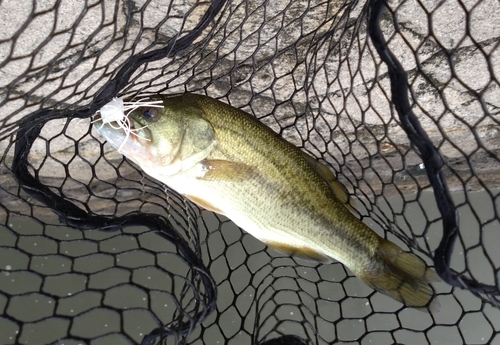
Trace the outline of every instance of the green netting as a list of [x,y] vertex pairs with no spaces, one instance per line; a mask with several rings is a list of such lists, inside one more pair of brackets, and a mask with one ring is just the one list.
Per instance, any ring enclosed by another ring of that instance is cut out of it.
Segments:
[[[375,2],[305,1],[68,1],[34,0],[30,3],[0,1],[0,135],[1,157],[0,180],[0,344],[127,344],[131,343],[248,344],[393,344],[483,344],[499,342],[498,280],[500,231],[498,175],[500,164],[499,66],[500,8],[498,1],[391,1],[379,22],[388,47],[407,75],[407,82],[381,51],[374,34]],[[105,143],[88,118],[115,96],[128,97],[150,93],[174,94],[188,92],[202,93],[249,112],[280,135],[328,165],[358,203],[363,220],[376,231],[432,264],[435,253],[440,274],[450,279],[433,284],[442,309],[431,313],[412,309],[368,288],[339,263],[325,265],[288,257],[265,246],[225,218],[200,209],[144,173]],[[433,166],[445,177],[459,220],[456,244],[451,244],[454,214],[440,214],[430,182]],[[410,107],[440,156],[429,155],[404,131],[407,112],[400,104],[408,96]],[[445,249],[451,250],[450,270],[446,269]]]

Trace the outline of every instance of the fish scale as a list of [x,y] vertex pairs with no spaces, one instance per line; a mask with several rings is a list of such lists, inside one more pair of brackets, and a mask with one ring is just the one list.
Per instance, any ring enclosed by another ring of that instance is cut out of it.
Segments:
[[369,286],[409,306],[438,308],[438,304],[428,283],[437,279],[437,275],[418,258],[378,235],[350,212],[351,205],[347,194],[328,168],[283,139],[252,116],[217,100],[201,95],[185,94],[177,97],[154,96],[151,100],[163,100],[164,109],[139,108],[130,113],[129,117],[139,135],[120,138],[119,130],[110,124],[95,123],[100,132],[115,148],[120,147],[122,153],[141,167],[144,172],[159,180],[202,207],[224,215],[250,234],[272,247],[291,255],[323,262],[340,261]]
[[[364,232],[363,236],[346,237],[345,229],[335,226],[336,222],[355,217],[342,205],[338,204],[328,186],[308,164],[298,149],[280,138],[266,127],[244,112],[239,112],[237,117],[229,112],[234,108],[227,109],[223,104],[211,102],[202,96],[198,100],[207,115],[207,120],[217,129],[218,146],[212,156],[206,159],[226,159],[259,167],[259,174],[246,183],[232,183],[230,190],[237,191],[231,199],[236,202],[241,200],[245,206],[251,203],[259,205],[259,214],[263,208],[269,210],[267,217],[268,229],[277,219],[281,220],[275,228],[290,232],[300,224],[301,229],[293,234],[295,239],[305,236],[303,247],[313,246],[320,248],[334,241],[335,246],[344,246],[348,252],[337,256],[337,260],[344,262],[360,261],[350,249],[364,247],[366,243],[378,244],[378,236],[370,229],[356,219]],[[232,149],[233,155],[218,155],[229,145]],[[258,191],[254,200],[248,203],[249,191]],[[276,181],[277,188],[266,188],[266,181]],[[256,142],[268,143],[268,145],[255,146]],[[323,253],[333,257],[328,250],[322,249]],[[243,138],[241,145],[234,138]],[[284,204],[288,207],[276,207],[276,204]],[[223,185],[222,189],[227,192],[228,186]],[[269,193],[261,193],[264,188]],[[337,232],[341,233],[339,237],[335,236]],[[350,261],[344,257],[351,257]],[[243,200],[240,195],[246,196]],[[245,226],[240,225],[244,230]],[[355,233],[360,233],[359,229]]]

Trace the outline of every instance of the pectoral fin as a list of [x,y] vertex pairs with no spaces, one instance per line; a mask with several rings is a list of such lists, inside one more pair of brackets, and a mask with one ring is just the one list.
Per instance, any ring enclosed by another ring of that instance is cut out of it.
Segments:
[[310,248],[304,247],[296,247],[282,243],[276,242],[265,242],[270,247],[287,255],[294,256],[299,258],[318,262],[327,263],[333,261],[329,257]]
[[204,174],[198,178],[209,181],[213,181],[217,180],[224,181],[236,181],[248,178],[255,173],[255,169],[252,167],[242,163],[234,162],[223,160],[202,160]]
[[301,151],[304,157],[308,163],[318,174],[330,187],[333,193],[337,200],[344,204],[351,212],[358,213],[358,212],[345,187],[338,181],[336,177],[328,167],[316,159],[305,152]]

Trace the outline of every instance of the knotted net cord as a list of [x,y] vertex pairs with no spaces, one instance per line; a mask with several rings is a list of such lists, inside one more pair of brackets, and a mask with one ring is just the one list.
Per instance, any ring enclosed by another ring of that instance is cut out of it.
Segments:
[[498,307],[498,300],[493,297],[500,294],[497,286],[479,283],[475,280],[459,275],[450,268],[450,263],[455,241],[458,235],[458,217],[447,184],[443,169],[444,162],[439,152],[434,146],[412,110],[408,98],[407,74],[397,59],[388,48],[379,25],[380,18],[385,8],[383,1],[378,0],[372,2],[370,9],[369,30],[370,36],[382,61],[387,64],[391,83],[392,101],[398,113],[401,125],[407,134],[412,144],[417,148],[424,165],[435,195],[437,205],[441,214],[443,223],[443,235],[440,243],[434,254],[434,263],[436,271],[443,280],[453,286],[467,289],[478,294],[490,294],[489,299]]

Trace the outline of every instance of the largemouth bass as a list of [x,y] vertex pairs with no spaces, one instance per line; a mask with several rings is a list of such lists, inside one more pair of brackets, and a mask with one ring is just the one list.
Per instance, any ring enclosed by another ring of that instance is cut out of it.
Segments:
[[139,166],[146,173],[164,183],[201,207],[226,216],[243,229],[267,245],[287,254],[326,263],[336,260],[348,267],[357,277],[371,287],[409,306],[418,307],[437,307],[429,281],[439,280],[434,271],[418,258],[378,235],[349,211],[349,198],[343,187],[327,167],[282,138],[251,115],[209,97],[193,94],[185,94],[177,97],[153,96],[150,101],[163,101],[163,108],[145,106],[136,109],[129,114],[132,136],[112,123],[99,120],[99,114],[95,123],[98,130],[111,145]]

